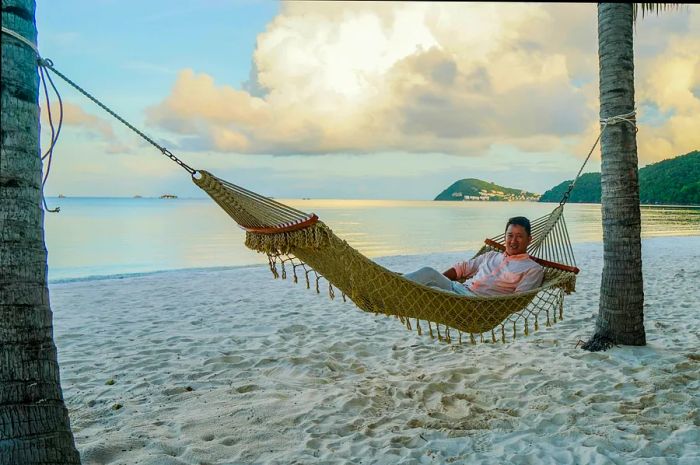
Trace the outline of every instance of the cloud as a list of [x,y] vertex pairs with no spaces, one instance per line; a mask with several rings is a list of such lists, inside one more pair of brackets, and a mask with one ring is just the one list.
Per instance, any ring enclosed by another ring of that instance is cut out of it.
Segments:
[[700,105],[700,95],[695,91],[700,85],[700,36],[686,36],[684,37],[671,37],[662,53],[644,63],[638,72],[641,76],[637,99],[641,104],[641,121],[644,122],[645,113],[649,116],[647,124],[640,124],[640,130],[638,134],[638,147],[640,164],[652,163],[700,148]]
[[[111,126],[106,120],[86,112],[79,106],[64,100],[62,104],[63,112],[63,117],[62,124],[65,126],[79,128],[84,130],[93,137],[97,137],[109,141],[115,140],[115,135]],[[57,126],[60,114],[60,106],[56,103],[52,103],[50,109],[54,125]],[[48,112],[45,107],[41,107],[41,113],[42,123],[46,129],[49,127]]]
[[125,154],[133,152],[133,147],[117,141],[113,143],[108,144],[105,148],[105,152],[109,154]]
[[[259,154],[297,154],[403,152],[484,155],[496,144],[507,145],[523,152],[562,152],[585,155],[596,135],[598,111],[596,13],[595,5],[489,4],[354,3],[318,3],[285,2],[280,13],[258,37],[250,78],[238,89],[217,81],[205,73],[181,70],[168,98],[147,111],[147,123],[181,135],[181,143],[191,150]],[[697,136],[687,135],[697,116],[698,62],[697,37],[675,36],[674,31],[694,30],[680,25],[697,23],[697,9],[681,17],[651,20],[642,46],[659,48],[661,54],[640,53],[638,98],[659,110],[647,135],[640,132],[640,159],[649,160],[671,156],[665,151],[698,145]],[[643,34],[644,22],[638,24],[638,34]]]

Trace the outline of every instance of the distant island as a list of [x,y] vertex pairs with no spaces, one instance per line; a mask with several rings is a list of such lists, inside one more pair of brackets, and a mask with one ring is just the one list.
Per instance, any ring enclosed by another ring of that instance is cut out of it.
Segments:
[[500,186],[494,183],[472,178],[458,180],[440,193],[434,200],[439,201],[513,201],[517,200],[524,201],[539,201],[540,195],[522,190]]
[[161,199],[175,199],[179,198],[175,195],[171,194],[164,194],[159,197]]
[[[700,151],[696,151],[649,165],[639,170],[640,200],[641,204],[659,204],[700,205]],[[601,203],[601,173],[587,173],[580,177],[569,198],[569,202],[578,203]],[[572,181],[567,180],[547,191],[540,198],[540,202],[559,202]]]

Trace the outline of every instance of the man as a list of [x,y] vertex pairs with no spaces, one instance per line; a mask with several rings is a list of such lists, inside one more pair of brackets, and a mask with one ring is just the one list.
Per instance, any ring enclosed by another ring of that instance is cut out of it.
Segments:
[[[459,262],[442,274],[433,268],[425,267],[414,272],[403,275],[408,279],[423,284],[462,295],[481,296],[495,296],[528,291],[537,287],[541,284],[544,274],[544,268],[532,260],[527,253],[527,249],[532,239],[530,221],[524,217],[515,217],[509,219],[506,226],[505,243],[506,251],[502,253],[493,251],[485,253],[468,261]],[[458,281],[463,278],[469,278],[462,284]]]

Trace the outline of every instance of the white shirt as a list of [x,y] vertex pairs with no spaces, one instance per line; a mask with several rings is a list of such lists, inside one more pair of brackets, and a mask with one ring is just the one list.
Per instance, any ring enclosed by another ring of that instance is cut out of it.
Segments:
[[532,260],[527,253],[512,256],[499,252],[491,251],[467,261],[459,262],[453,266],[457,273],[457,279],[468,277],[464,284],[474,294],[486,296],[502,295],[528,291],[536,288],[540,285],[544,276],[544,268]]

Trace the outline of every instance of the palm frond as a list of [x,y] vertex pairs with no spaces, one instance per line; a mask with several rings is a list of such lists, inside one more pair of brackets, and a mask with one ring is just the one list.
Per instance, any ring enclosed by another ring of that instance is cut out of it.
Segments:
[[664,11],[680,9],[681,4],[677,3],[633,3],[633,21],[636,23],[639,11],[641,11],[642,19],[647,14],[655,13],[657,15]]

